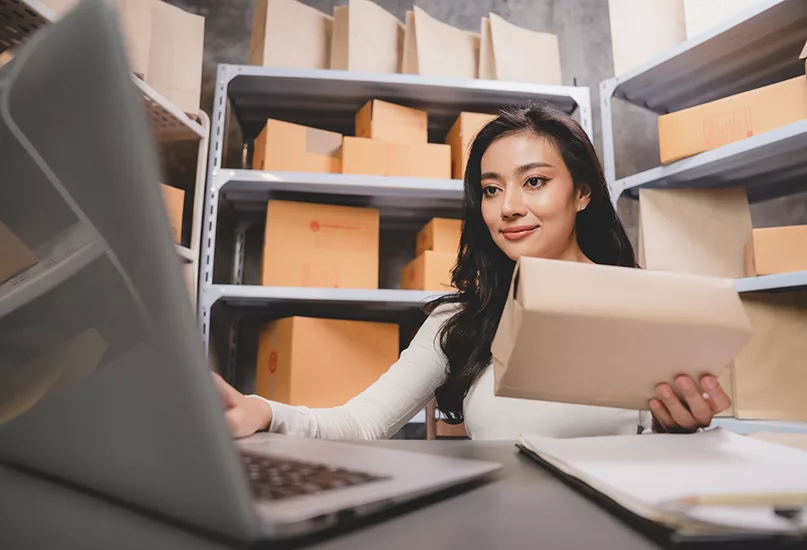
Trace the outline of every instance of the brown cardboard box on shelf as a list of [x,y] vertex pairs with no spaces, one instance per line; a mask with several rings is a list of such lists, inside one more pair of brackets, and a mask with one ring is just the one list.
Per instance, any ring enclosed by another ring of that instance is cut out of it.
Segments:
[[370,100],[360,109],[355,118],[355,136],[388,142],[420,145],[428,143],[428,119],[427,112],[378,100]]
[[325,13],[296,0],[256,0],[250,46],[249,64],[268,67],[311,69],[330,69],[333,18]]
[[394,324],[299,317],[279,319],[267,325],[259,335],[256,381],[256,394],[287,404],[311,407],[331,407],[343,405],[375,382],[397,360],[399,353],[399,327]]
[[789,226],[754,229],[748,240],[746,247],[746,266],[745,275],[749,277],[807,270],[807,224],[797,226]]
[[735,377],[735,404],[736,416],[742,419],[807,421],[807,401],[804,397],[807,386],[807,370],[804,365],[807,351],[807,291],[780,293],[752,293],[743,295],[743,302],[755,334],[734,361]]
[[379,228],[379,211],[368,208],[338,206],[322,204],[270,200],[268,204],[264,240],[262,272],[262,284],[266,286],[293,286],[378,289]]
[[485,125],[496,117],[496,115],[466,112],[462,112],[458,117],[447,135],[445,142],[451,146],[452,162],[452,177],[456,179],[463,179],[466,165],[471,146],[477,134]]
[[199,112],[201,89],[205,17],[190,13],[165,2],[157,0],[154,4],[148,63],[144,77],[145,82],[186,113],[195,114]]
[[296,171],[322,173],[341,173],[341,157],[342,135],[338,133],[270,119],[256,139],[254,145],[252,169],[260,170]]
[[450,178],[450,149],[449,145],[424,143],[419,145],[392,143],[366,138],[350,137],[346,136],[343,141],[342,150],[342,172],[346,174],[359,174],[422,178]]
[[[519,261],[492,348],[495,378],[494,395],[641,410],[645,409],[659,382],[672,380],[683,373],[697,379],[706,374],[720,375],[751,336],[751,327],[732,279],[679,274],[629,268],[522,257]],[[575,345],[575,335],[590,334],[585,346]]]
[[447,292],[452,290],[451,273],[457,261],[457,252],[441,252],[426,250],[403,268],[401,276],[401,287],[405,290],[422,290]]
[[429,76],[464,78],[477,78],[480,48],[480,35],[456,28],[436,19],[416,5],[413,10],[406,12],[402,66],[402,73]]
[[807,78],[802,76],[658,117],[659,142],[661,163],[666,164],[743,139],[764,133],[807,118]]
[[185,191],[168,185],[160,184],[161,188],[167,215],[169,222],[172,236],[177,244],[181,244],[184,204]]
[[462,220],[445,218],[434,218],[418,232],[416,239],[416,255],[418,256],[427,251],[449,252],[456,256],[459,246],[460,239],[462,231]]
[[334,7],[333,28],[330,57],[330,68],[336,70],[345,70],[374,73],[397,73],[401,71],[402,53],[404,34],[404,26],[397,18],[377,4],[368,0],[349,0],[348,5]]
[[0,259],[0,284],[35,264],[39,261],[36,255],[5,225],[0,221]]

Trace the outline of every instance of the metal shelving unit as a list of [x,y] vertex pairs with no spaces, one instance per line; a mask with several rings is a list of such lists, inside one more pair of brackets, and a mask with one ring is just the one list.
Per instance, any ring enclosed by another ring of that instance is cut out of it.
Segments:
[[[266,287],[244,284],[245,235],[252,223],[260,223],[265,215],[266,201],[272,198],[372,207],[380,210],[382,231],[403,229],[413,232],[433,216],[459,216],[462,210],[463,182],[450,180],[242,170],[225,164],[224,158],[231,149],[226,146],[232,130],[239,129],[244,142],[250,145],[270,117],[353,135],[355,114],[367,100],[377,98],[425,110],[429,115],[429,141],[441,143],[460,111],[494,112],[502,106],[537,99],[548,100],[570,114],[575,112],[585,130],[592,135],[589,89],[580,87],[546,86],[495,81],[434,78],[398,74],[378,75],[339,71],[320,71],[220,65],[217,76],[211,131],[208,189],[205,199],[199,309],[201,327],[206,345],[224,341],[226,348],[226,365],[222,365],[231,380],[235,379],[239,324],[249,314],[260,314],[262,320],[297,314],[319,315],[392,321],[421,318],[420,306],[437,293],[388,289],[375,290]],[[226,310],[223,338],[211,333],[214,311]],[[230,234],[223,229],[222,218],[226,218]],[[222,248],[231,253],[224,257]]]
[[[607,180],[614,203],[624,193],[636,199],[641,188],[704,188],[742,185],[747,187],[750,201],[763,201],[807,190],[807,121],[802,121],[669,164],[617,179],[615,162],[612,101],[617,98],[662,115],[805,74],[804,61],[798,57],[807,39],[807,3],[803,0],[762,0],[757,5],[626,73],[600,83],[604,165]],[[734,283],[739,292],[779,291],[807,288],[807,271],[738,279]],[[807,423],[751,421],[717,417],[713,424],[742,433],[761,431],[807,431]]]
[[[192,296],[198,296],[198,287],[201,229],[210,127],[209,117],[202,111],[196,114],[196,121],[189,116],[146,83],[133,75],[133,80],[139,91],[152,129],[156,140],[161,143],[181,141],[198,141],[198,148],[192,217],[192,226],[189,247],[178,246],[177,251],[183,264],[191,264],[194,274]],[[56,20],[55,14],[39,0],[0,0],[0,53],[22,44],[29,35],[41,27]]]

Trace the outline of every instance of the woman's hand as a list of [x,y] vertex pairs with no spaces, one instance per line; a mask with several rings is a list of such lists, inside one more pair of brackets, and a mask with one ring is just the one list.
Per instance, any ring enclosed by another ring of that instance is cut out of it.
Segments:
[[[700,379],[700,387],[688,376],[680,376],[675,379],[675,385],[684,399],[679,398],[668,383],[659,384],[656,388],[657,399],[651,399],[649,403],[651,412],[654,418],[654,431],[679,432],[677,433],[693,432],[702,427],[708,427],[714,415],[728,409],[731,405],[731,399],[723,389],[716,378],[710,375],[706,375]],[[663,430],[657,430],[656,422]]]
[[224,405],[226,419],[232,435],[237,438],[247,437],[258,431],[265,430],[270,426],[272,418],[272,407],[262,399],[246,396],[242,394],[226,382],[216,373],[212,373],[218,391]]

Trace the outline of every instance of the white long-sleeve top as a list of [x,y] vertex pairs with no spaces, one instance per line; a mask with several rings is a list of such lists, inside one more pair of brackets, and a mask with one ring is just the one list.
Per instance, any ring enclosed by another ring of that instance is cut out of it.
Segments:
[[[371,386],[343,406],[317,409],[283,404],[267,400],[274,412],[269,431],[303,437],[357,440],[382,439],[391,437],[432,399],[435,391],[446,379],[447,358],[440,347],[437,335],[442,324],[456,311],[455,307],[445,305],[430,315],[395,364]],[[501,397],[494,396],[494,372],[491,364],[471,387],[463,403],[466,431],[472,439],[515,440],[522,432],[560,438],[637,433],[637,427],[643,418],[637,411]]]

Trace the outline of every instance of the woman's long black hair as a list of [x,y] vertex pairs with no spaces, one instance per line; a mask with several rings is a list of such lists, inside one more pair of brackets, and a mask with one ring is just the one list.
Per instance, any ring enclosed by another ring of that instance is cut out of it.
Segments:
[[495,244],[482,217],[481,158],[495,140],[513,133],[527,131],[549,139],[559,151],[570,173],[576,188],[587,184],[591,191],[590,200],[586,209],[578,213],[576,224],[577,239],[582,252],[595,263],[631,267],[636,267],[634,251],[612,204],[602,168],[593,146],[583,129],[575,120],[548,103],[534,103],[506,109],[479,132],[471,147],[465,173],[464,188],[464,221],[457,263],[452,273],[452,281],[458,292],[444,296],[427,305],[428,314],[444,304],[458,304],[459,311],[444,323],[439,333],[440,345],[448,360],[447,379],[435,392],[439,408],[450,422],[461,422],[463,418],[463,401],[470,387],[491,362],[491,346],[506,300],[515,264]]

